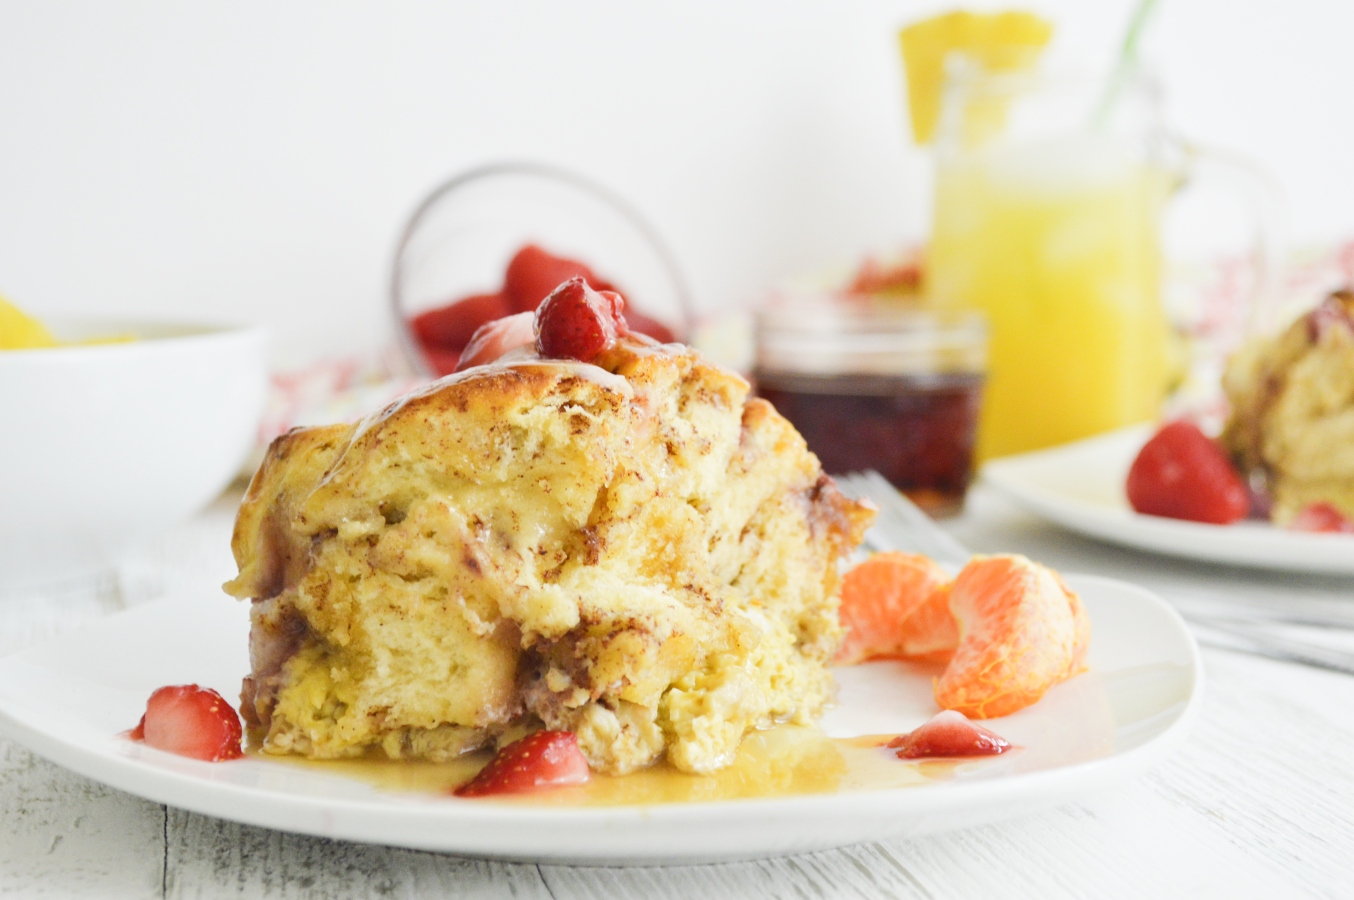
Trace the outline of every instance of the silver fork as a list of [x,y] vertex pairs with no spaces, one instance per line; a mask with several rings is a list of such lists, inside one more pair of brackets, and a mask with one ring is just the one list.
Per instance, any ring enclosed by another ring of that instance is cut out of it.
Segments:
[[[1354,675],[1354,654],[1314,642],[1280,634],[1278,629],[1288,625],[1311,626],[1348,631],[1354,626],[1354,609],[1330,611],[1307,608],[1288,613],[1259,608],[1231,609],[1222,604],[1172,603],[1191,626],[1197,640],[1204,645],[1248,653]],[[972,554],[875,471],[833,477],[843,492],[851,497],[869,499],[879,507],[878,519],[865,536],[865,546],[872,550],[899,550],[921,553],[941,563],[961,567]]]

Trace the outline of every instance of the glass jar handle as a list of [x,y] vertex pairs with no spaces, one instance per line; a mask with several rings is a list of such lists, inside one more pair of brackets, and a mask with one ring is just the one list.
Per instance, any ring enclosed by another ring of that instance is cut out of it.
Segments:
[[1181,160],[1176,170],[1179,179],[1171,198],[1177,197],[1193,183],[1222,176],[1232,183],[1234,192],[1250,210],[1252,237],[1248,256],[1254,275],[1250,289],[1241,297],[1247,333],[1266,329],[1274,324],[1270,319],[1282,263],[1283,239],[1283,222],[1281,193],[1273,177],[1260,165],[1233,152],[1176,138],[1172,140]]
[[1219,426],[1225,409],[1222,399],[1221,378],[1226,354],[1249,335],[1273,329],[1278,304],[1274,302],[1283,260],[1283,207],[1277,183],[1263,167],[1235,153],[1176,138],[1169,140],[1178,162],[1171,168],[1176,180],[1166,202],[1175,202],[1194,184],[1222,179],[1249,212],[1250,226],[1249,248],[1244,255],[1252,274],[1250,284],[1228,284],[1228,274],[1213,290],[1212,302],[1202,303],[1197,326],[1183,330],[1194,338],[1190,349],[1181,348],[1178,370],[1183,377],[1167,404],[1167,415],[1187,414],[1204,421],[1205,425]]

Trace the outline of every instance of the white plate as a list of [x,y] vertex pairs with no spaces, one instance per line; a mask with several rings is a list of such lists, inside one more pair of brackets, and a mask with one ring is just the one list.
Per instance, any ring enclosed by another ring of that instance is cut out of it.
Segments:
[[[164,684],[199,682],[234,697],[247,666],[245,606],[212,596],[163,601],[103,619],[55,641],[0,660],[0,732],[61,765],[116,788],[159,802],[253,825],[328,837],[479,856],[582,863],[700,862],[769,856],[982,824],[1066,801],[1142,772],[1180,745],[1201,704],[1202,672],[1195,643],[1172,608],[1142,588],[1086,575],[1070,581],[1082,594],[1095,628],[1087,673],[1053,689],[1038,705],[989,724],[1022,750],[960,765],[951,778],[915,786],[767,799],[607,808],[540,807],[381,791],[363,782],[297,765],[255,758],[213,765],[167,754],[117,736],[138,720],[150,691]],[[875,663],[838,671],[842,694],[823,726],[836,737],[909,731],[934,713],[928,680],[899,663]]]
[[1075,531],[1118,544],[1179,557],[1258,568],[1354,575],[1354,535],[1302,533],[1251,520],[1223,527],[1135,513],[1127,502],[1124,487],[1130,465],[1154,429],[1150,426],[1136,426],[1097,437],[1041,451],[990,461],[982,469],[982,479],[1037,515]]

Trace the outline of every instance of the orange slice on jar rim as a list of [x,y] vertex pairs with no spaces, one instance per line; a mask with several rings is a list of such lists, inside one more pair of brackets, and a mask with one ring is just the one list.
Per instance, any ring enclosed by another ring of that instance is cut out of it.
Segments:
[[[940,117],[947,58],[952,54],[962,54],[985,72],[1013,72],[1032,68],[1052,36],[1053,25],[1030,12],[1012,11],[985,14],[962,11],[954,11],[911,24],[900,31],[898,38],[906,75],[910,117],[915,141],[922,146],[932,141]],[[1005,117],[1005,101],[994,100],[965,109],[965,134],[990,134],[1000,129]]]
[[959,644],[944,673],[934,684],[934,696],[939,707],[958,711],[971,718],[993,718],[1013,713],[1038,701],[1049,688],[1084,670],[1090,638],[1090,622],[1080,601],[1055,572],[1018,555],[976,557],[957,575],[948,606],[958,622]]
[[883,552],[872,556],[846,573],[842,582],[840,616],[846,635],[834,662],[839,665],[848,665],[871,659],[917,656],[916,648],[922,648],[922,655],[952,649],[957,644],[958,632],[949,611],[944,589],[951,577],[936,563],[924,555],[896,552]]

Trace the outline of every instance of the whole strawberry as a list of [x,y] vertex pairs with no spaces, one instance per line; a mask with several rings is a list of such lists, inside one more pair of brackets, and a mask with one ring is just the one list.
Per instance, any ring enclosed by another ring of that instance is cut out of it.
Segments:
[[1246,517],[1249,507],[1248,494],[1244,483],[1221,448],[1191,423],[1177,420],[1162,427],[1143,447],[1128,472],[1126,491],[1130,504],[1139,513],[1212,524],[1229,524]]
[[614,344],[618,334],[627,333],[628,329],[623,315],[624,301],[619,294],[609,291],[598,292],[592,289],[582,277],[574,277],[556,287],[536,310],[534,324],[537,351],[542,358],[569,359],[590,362]]
[[502,748],[492,760],[472,779],[455,790],[455,796],[476,797],[496,794],[529,792],[547,788],[586,783],[590,776],[589,767],[572,732],[558,731],[538,731]]

